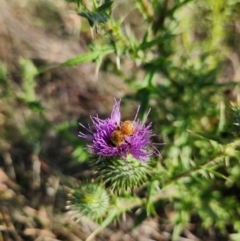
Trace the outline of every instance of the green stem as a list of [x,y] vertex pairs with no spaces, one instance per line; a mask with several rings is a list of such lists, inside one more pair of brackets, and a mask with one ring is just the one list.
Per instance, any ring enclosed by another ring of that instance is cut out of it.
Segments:
[[212,162],[218,160],[216,159],[220,159],[226,156],[223,152],[222,154],[220,154],[214,158],[209,160],[204,161],[206,162],[201,163],[201,165],[198,165],[194,167],[190,170],[188,170],[172,178],[166,182],[166,185],[168,185],[184,177],[188,176],[194,172],[195,172],[202,169],[203,167]]

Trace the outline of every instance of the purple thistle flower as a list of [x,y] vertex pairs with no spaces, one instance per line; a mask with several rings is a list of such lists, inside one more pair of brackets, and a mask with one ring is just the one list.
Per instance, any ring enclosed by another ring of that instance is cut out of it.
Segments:
[[[160,155],[160,152],[155,148],[156,143],[152,143],[150,139],[154,135],[151,130],[152,122],[145,127],[142,121],[136,120],[139,110],[140,106],[139,106],[135,117],[132,122],[135,128],[131,135],[124,135],[124,141],[119,145],[115,146],[111,141],[111,136],[114,131],[118,130],[122,123],[121,120],[120,108],[120,104],[121,100],[116,100],[112,110],[111,117],[104,120],[99,119],[98,116],[91,118],[94,127],[92,130],[91,127],[87,128],[81,124],[80,125],[91,133],[91,135],[87,135],[81,132],[79,133],[79,137],[84,138],[92,143],[88,146],[93,152],[101,157],[103,156],[108,157],[115,157],[120,156],[124,160],[129,153],[136,159],[143,161],[147,161],[152,154]],[[150,109],[148,113],[149,115]]]

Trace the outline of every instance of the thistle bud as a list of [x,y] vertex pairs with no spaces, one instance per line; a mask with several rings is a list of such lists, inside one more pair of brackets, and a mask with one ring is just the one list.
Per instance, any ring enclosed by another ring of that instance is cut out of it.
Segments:
[[86,183],[75,189],[73,191],[69,196],[68,203],[68,207],[73,213],[75,218],[79,219],[84,216],[85,216],[92,220],[98,220],[102,218],[106,213],[109,206],[109,196],[106,190],[100,184],[94,183]]

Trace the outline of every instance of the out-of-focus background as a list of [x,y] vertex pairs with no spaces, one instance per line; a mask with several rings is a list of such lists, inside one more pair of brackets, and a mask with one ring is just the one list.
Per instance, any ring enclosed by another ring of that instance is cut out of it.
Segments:
[[[161,147],[162,157],[159,161],[163,166],[163,178],[167,179],[191,168],[216,156],[219,149],[219,145],[213,143],[215,138],[225,138],[228,115],[227,111],[230,101],[236,104],[239,92],[240,66],[240,2],[236,0],[164,1],[152,1],[114,1],[112,13],[115,20],[121,20],[120,46],[115,47],[123,51],[101,57],[101,62],[91,61],[74,66],[60,65],[68,60],[90,51],[89,46],[100,46],[105,35],[104,31],[98,27],[91,29],[87,20],[77,14],[75,3],[61,0],[0,0],[0,241],[22,241],[85,240],[98,225],[92,221],[75,223],[65,208],[68,192],[78,184],[93,177],[93,168],[88,161],[91,157],[85,148],[86,142],[77,137],[79,129],[78,122],[85,124],[90,122],[89,116],[98,116],[104,119],[110,115],[115,98],[122,99],[122,119],[133,119],[138,105],[142,106],[141,117],[149,108],[153,108],[148,121],[152,121],[157,142],[164,142],[165,146]],[[176,184],[176,188],[183,191],[168,199],[159,201],[155,216],[149,217],[134,229],[136,216],[130,213],[116,223],[109,226],[97,236],[94,240],[128,241],[171,240],[172,235],[180,241],[195,240],[228,240],[233,237],[239,237],[236,230],[240,227],[239,193],[240,161],[239,153],[237,152],[216,166],[205,169],[197,176]],[[153,35],[148,35],[150,27]],[[200,137],[194,134],[201,132]]]

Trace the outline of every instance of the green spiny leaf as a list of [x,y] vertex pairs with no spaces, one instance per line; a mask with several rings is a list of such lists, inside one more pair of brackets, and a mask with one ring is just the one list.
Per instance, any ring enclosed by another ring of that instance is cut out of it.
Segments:
[[94,61],[100,57],[108,54],[114,51],[115,50],[109,47],[107,47],[103,49],[94,49],[90,52],[87,52],[70,59],[69,59],[60,65],[63,66],[74,66],[85,63],[92,61]]
[[95,24],[99,23],[103,23],[108,22],[106,21],[110,18],[109,17],[106,13],[102,12],[99,13],[95,12],[86,11],[82,11],[77,14],[79,15],[86,18],[88,21],[91,27],[93,27]]
[[92,27],[96,24],[100,23],[104,23],[107,22],[110,17],[110,14],[105,11],[110,10],[111,10],[110,8],[113,2],[108,0],[99,7],[98,7],[96,11],[92,11],[86,10],[80,12],[77,14],[87,19],[91,27]]

